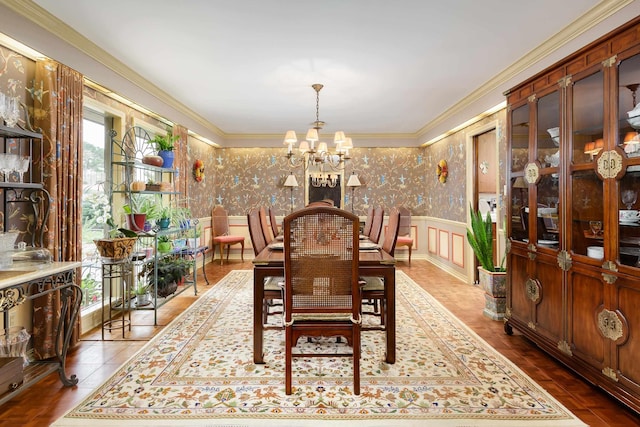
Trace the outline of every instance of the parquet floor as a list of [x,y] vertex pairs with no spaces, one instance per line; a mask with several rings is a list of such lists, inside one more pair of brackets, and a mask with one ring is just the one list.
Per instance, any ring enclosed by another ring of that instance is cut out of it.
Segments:
[[[464,284],[425,261],[413,260],[410,268],[406,262],[399,261],[398,266],[485,340],[512,361],[587,424],[594,427],[614,426],[619,427],[640,426],[640,416],[621,405],[600,390],[590,385],[549,357],[516,331],[512,337],[503,333],[502,323],[487,319],[482,314],[484,299],[482,291],[476,287]],[[114,341],[102,341],[100,329],[93,330],[83,336],[81,344],[70,353],[67,362],[67,372],[76,374],[81,380],[76,387],[66,388],[60,382],[57,374],[53,374],[0,407],[0,426],[19,426],[38,427],[47,426],[77,404],[96,387],[102,383],[113,371],[142,347],[161,327],[153,327],[152,311],[135,311],[133,324],[146,326],[134,326],[126,341],[119,340],[119,334],[114,331]],[[161,308],[158,313],[158,324],[165,325],[196,299],[190,289]],[[216,263],[207,263],[207,275],[212,286],[232,269],[252,269],[251,262],[232,262],[223,266]],[[198,287],[203,292],[208,288],[201,282]]]

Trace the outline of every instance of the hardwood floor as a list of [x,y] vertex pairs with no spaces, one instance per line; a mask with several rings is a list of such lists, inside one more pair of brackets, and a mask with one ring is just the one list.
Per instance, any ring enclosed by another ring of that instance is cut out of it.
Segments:
[[[487,319],[482,314],[484,299],[482,291],[476,287],[464,284],[425,261],[413,259],[411,267],[400,260],[398,266],[485,340],[514,363],[588,425],[597,427],[610,426],[640,426],[640,416],[626,408],[549,357],[516,331],[511,337],[504,334],[502,323]],[[163,327],[153,327],[152,311],[136,311],[133,318],[134,326],[126,341],[121,340],[118,332],[114,332],[114,341],[102,341],[99,328],[84,335],[81,344],[70,352],[67,362],[67,372],[75,374],[81,379],[77,387],[65,388],[55,373],[0,407],[0,426],[21,426],[38,427],[47,426],[77,404],[147,342],[146,341]],[[158,313],[158,324],[165,325],[197,298],[188,290],[161,308]],[[218,263],[207,263],[207,275],[212,286],[233,269],[252,269],[251,262],[232,262],[221,267]],[[199,281],[199,288],[201,295],[209,288]]]

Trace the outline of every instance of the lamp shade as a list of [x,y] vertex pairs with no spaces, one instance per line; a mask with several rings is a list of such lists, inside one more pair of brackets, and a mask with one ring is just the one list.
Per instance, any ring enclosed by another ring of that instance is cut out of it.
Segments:
[[523,177],[517,177],[514,182],[513,187],[514,188],[528,188],[528,185]]
[[345,140],[345,133],[342,131],[336,131],[334,137],[334,143],[339,144],[343,143]]
[[292,144],[297,142],[297,137],[295,131],[291,130],[288,130],[286,133],[284,141],[284,144]]
[[299,146],[299,150],[301,153],[305,153],[309,151],[309,145],[308,141],[304,140],[302,141],[301,141]]
[[298,185],[295,175],[291,174],[289,175],[288,175],[283,185],[285,186],[283,187],[297,187]]
[[357,175],[356,174],[352,174],[349,178],[347,183],[347,187],[358,187],[362,185]]
[[319,138],[317,129],[313,128],[312,128],[307,131],[306,140],[310,142],[313,142],[318,141]]
[[342,148],[345,149],[349,149],[353,148],[353,143],[351,138],[350,137],[346,137],[344,140],[344,142],[342,144]]
[[324,152],[328,152],[327,142],[320,142],[320,144],[318,146],[318,152],[320,153]]

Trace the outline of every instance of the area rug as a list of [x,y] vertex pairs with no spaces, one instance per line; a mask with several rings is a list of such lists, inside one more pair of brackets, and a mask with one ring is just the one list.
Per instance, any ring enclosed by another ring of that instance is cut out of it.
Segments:
[[[179,316],[80,404],[54,423],[56,427],[70,426],[336,426],[584,426],[582,422],[519,369],[494,350],[405,274],[397,271],[397,363],[384,363],[385,335],[380,331],[362,332],[361,396],[352,395],[352,361],[348,357],[296,359],[294,363],[293,395],[284,394],[284,333],[280,330],[265,331],[265,365],[254,365],[252,351],[252,271],[233,271]],[[324,343],[317,340],[300,340],[300,346],[320,350]],[[366,316],[367,322],[379,322],[379,318]],[[270,316],[270,322],[279,322],[278,316]]]

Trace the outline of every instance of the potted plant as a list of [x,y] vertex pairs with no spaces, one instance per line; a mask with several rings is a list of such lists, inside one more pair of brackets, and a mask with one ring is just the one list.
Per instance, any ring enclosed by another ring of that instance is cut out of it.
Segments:
[[470,206],[471,224],[471,229],[467,229],[467,238],[471,246],[478,261],[481,265],[478,267],[480,284],[485,292],[485,308],[483,312],[486,316],[496,320],[503,320],[506,308],[506,270],[504,266],[505,260],[504,255],[498,266],[494,265],[493,258],[493,246],[492,223],[491,217],[489,212],[484,219],[479,211],[474,211]]
[[124,205],[123,209],[126,215],[128,228],[137,232],[141,232],[144,231],[144,226],[146,219],[146,213],[142,213],[140,208],[141,202],[137,195],[132,194],[129,200],[129,203]]
[[168,253],[171,251],[172,247],[172,242],[168,235],[163,235],[158,237],[158,244],[157,242],[158,247],[157,248],[158,252],[163,253]]
[[151,301],[151,295],[150,297],[149,287],[148,283],[139,282],[137,286],[134,290],[136,297],[136,305],[139,307],[148,305]]
[[157,223],[161,230],[162,229],[168,229],[170,226],[172,215],[172,209],[169,207],[164,207],[159,210],[158,221]]
[[110,216],[106,221],[106,223],[109,227],[104,238],[94,240],[97,249],[103,261],[108,262],[112,262],[128,258],[131,254],[138,237],[137,232],[124,228],[119,228]]
[[167,128],[167,135],[155,135],[153,139],[150,140],[150,143],[154,144],[158,151],[158,155],[163,158],[163,168],[171,169],[173,165],[174,155],[173,151],[174,149],[174,144],[180,137],[172,134],[172,130],[169,128]]
[[184,278],[189,272],[191,265],[190,261],[179,256],[167,256],[157,261],[157,281],[154,281],[154,268],[153,263],[147,263],[137,277],[142,278],[146,277],[148,288],[156,285],[156,292],[158,297],[165,297],[174,293],[179,285],[183,282]]

